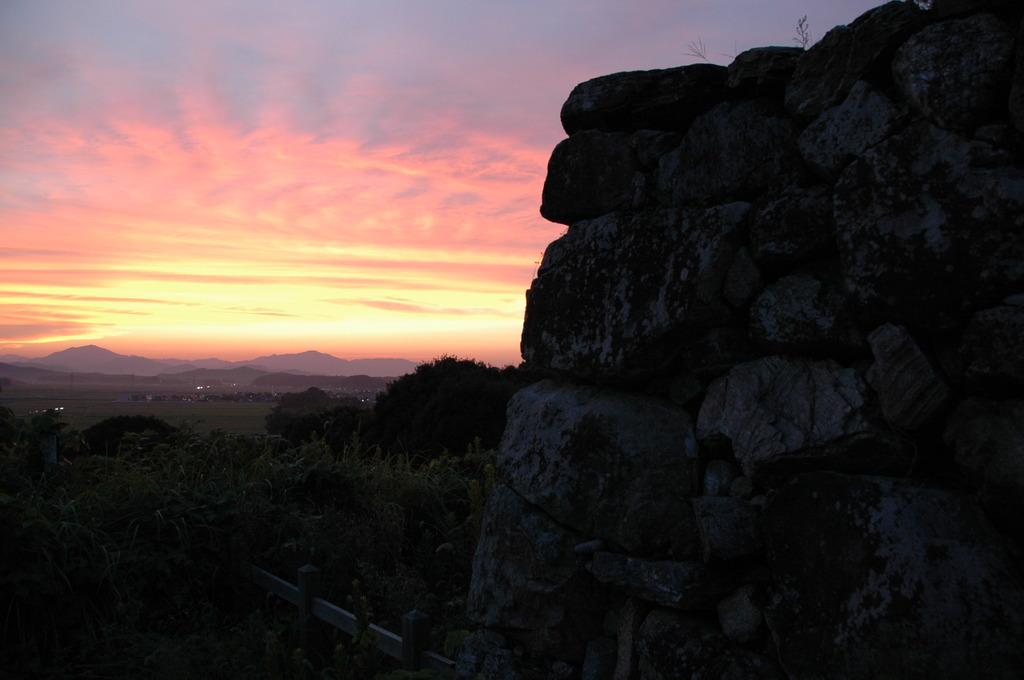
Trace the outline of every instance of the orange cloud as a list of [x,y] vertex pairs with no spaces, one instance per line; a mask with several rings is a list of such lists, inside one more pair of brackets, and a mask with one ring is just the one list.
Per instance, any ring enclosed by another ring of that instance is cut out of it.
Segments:
[[[86,337],[160,351],[162,337],[175,355],[206,355],[233,335],[245,335],[247,345],[260,340],[266,352],[314,348],[362,357],[400,348],[423,358],[446,352],[483,357],[503,363],[516,361],[523,296],[544,245],[559,228],[544,223],[535,212],[548,151],[509,137],[469,131],[454,148],[419,139],[370,145],[345,137],[318,138],[277,120],[247,131],[230,126],[202,101],[186,100],[181,103],[187,125],[174,127],[140,116],[113,117],[100,129],[85,130],[62,120],[40,120],[17,131],[0,132],[2,168],[19,179],[0,186],[0,215],[7,244],[0,279],[0,315],[46,309],[46,320],[22,318],[4,326],[0,349]],[[395,342],[396,333],[417,339],[414,343]]]

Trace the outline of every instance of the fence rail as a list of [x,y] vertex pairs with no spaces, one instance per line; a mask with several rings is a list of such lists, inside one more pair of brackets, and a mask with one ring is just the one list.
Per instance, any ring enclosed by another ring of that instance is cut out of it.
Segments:
[[[319,568],[308,564],[298,569],[296,585],[284,580],[254,565],[246,565],[244,575],[255,585],[299,608],[300,635],[304,646],[308,646],[314,620],[319,620],[351,636],[358,632],[358,620],[354,614],[318,596],[321,585]],[[378,651],[401,662],[403,668],[410,670],[428,669],[437,671],[446,677],[454,678],[454,661],[426,649],[430,636],[430,619],[425,613],[414,610],[402,616],[402,634],[398,635],[374,624],[369,624],[368,629],[376,634]]]

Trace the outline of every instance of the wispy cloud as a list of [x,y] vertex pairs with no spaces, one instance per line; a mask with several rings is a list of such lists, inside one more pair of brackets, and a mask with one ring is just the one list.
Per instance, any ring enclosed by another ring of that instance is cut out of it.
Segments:
[[[385,345],[399,351],[398,334],[416,338],[419,357],[449,351],[503,361],[516,358],[522,299],[545,245],[562,231],[536,214],[548,155],[562,135],[557,111],[573,84],[615,70],[680,64],[687,40],[701,34],[712,45],[788,44],[793,22],[806,11],[798,0],[765,3],[658,0],[624,3],[617,0],[482,2],[467,0],[347,2],[324,0],[180,3],[108,0],[9,0],[0,9],[0,305],[17,302],[79,316],[77,322],[20,320],[0,342],[104,336],[179,352],[206,354],[211,343],[264,342],[266,350],[322,349],[357,354]],[[844,0],[819,9],[811,22],[822,27],[850,19],[874,1]]]

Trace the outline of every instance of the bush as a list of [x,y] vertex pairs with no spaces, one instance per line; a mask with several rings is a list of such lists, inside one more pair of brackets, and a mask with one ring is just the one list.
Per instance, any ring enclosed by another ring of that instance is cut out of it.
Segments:
[[[86,456],[37,476],[18,473],[16,447],[0,448],[0,546],[0,608],[8,621],[0,630],[0,668],[19,677],[265,677],[271,670],[264,665],[268,638],[294,651],[294,608],[269,604],[265,594],[238,581],[239,566],[250,561],[293,582],[296,568],[309,561],[321,567],[326,598],[351,609],[350,595],[374,612],[375,622],[396,631],[401,613],[416,607],[434,616],[441,646],[447,631],[467,628],[463,612],[476,536],[470,487],[479,489],[493,456],[478,450],[459,460],[441,457],[426,464],[352,444],[334,452],[320,440],[285,450],[264,438],[178,432],[142,456]],[[329,667],[337,637],[318,653],[307,649],[310,664]]]
[[177,428],[162,420],[153,416],[133,415],[124,415],[105,419],[91,426],[82,432],[82,438],[89,452],[100,455],[116,455],[121,449],[122,442],[128,434],[140,434],[148,433],[154,436],[149,443],[154,445],[168,440],[170,436],[177,432]]
[[446,356],[418,366],[414,372],[401,377],[390,384],[387,390],[378,396],[374,409],[374,417],[369,440],[376,442],[387,449],[434,455],[444,450],[459,454],[478,438],[486,449],[497,445],[505,426],[505,415],[508,399],[528,381],[525,375],[514,367],[500,369],[475,361]]
[[265,419],[265,427],[268,434],[280,436],[295,446],[318,439],[325,440],[332,450],[340,451],[357,435],[363,431],[372,414],[365,405],[353,399],[342,397],[334,397],[315,387],[300,393],[284,394]]

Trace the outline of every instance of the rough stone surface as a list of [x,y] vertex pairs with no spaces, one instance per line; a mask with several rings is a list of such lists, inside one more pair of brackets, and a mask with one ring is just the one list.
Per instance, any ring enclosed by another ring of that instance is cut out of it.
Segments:
[[734,454],[748,477],[773,469],[798,469],[802,467],[831,467],[866,470],[899,468],[906,462],[887,434],[873,420],[870,390],[854,369],[844,367],[831,360],[815,361],[778,356],[772,356],[739,365],[710,385],[698,418],[699,439],[721,435],[731,440]]
[[1018,391],[1024,387],[1024,307],[1013,305],[1005,305],[981,311],[973,315],[963,337],[961,352],[965,362],[965,376],[970,386],[983,391]]
[[818,472],[801,475],[774,495],[766,510],[769,565],[779,594],[765,612],[783,668],[791,678],[958,677],[1015,678],[1024,666],[1024,597],[1019,572],[1002,541],[970,498],[951,492],[921,487],[907,481]]
[[988,512],[1004,526],[1021,527],[1024,523],[1024,435],[1024,400],[997,401],[968,399],[958,407],[952,416],[944,435],[947,445],[953,448],[957,464],[967,471],[972,482],[978,489],[980,497]]
[[513,489],[560,523],[590,537],[603,539],[632,551],[672,548],[681,553],[691,548],[695,536],[692,513],[685,498],[699,486],[696,467],[697,449],[690,415],[669,401],[589,387],[578,387],[543,380],[518,392],[509,403],[507,425],[498,453],[498,468]]
[[617,662],[613,680],[634,680],[637,674],[638,658],[635,644],[642,624],[651,608],[648,604],[635,598],[628,598],[620,611],[616,640],[618,645]]
[[[600,607],[601,598],[596,596],[592,580],[576,563],[572,548],[580,539],[525,502],[519,495],[504,485],[500,485],[492,491],[485,508],[483,525],[475,556],[467,606],[467,614],[477,624],[487,627],[556,631],[566,629],[569,635],[586,628]],[[548,637],[552,645],[565,645],[566,649],[585,640],[561,639],[556,632]]]
[[763,291],[750,307],[750,337],[771,352],[804,352],[821,353],[830,352],[837,355],[855,353],[864,347],[864,337],[857,327],[846,303],[845,297],[839,287],[809,275],[799,274],[781,278]]
[[1016,65],[1014,69],[1009,104],[1010,118],[1016,128],[1019,132],[1024,133],[1024,49],[1020,48],[1024,45],[1024,19],[1022,19],[1017,35]]
[[730,496],[738,498],[748,499],[752,497],[754,492],[754,485],[752,479],[742,475],[734,480],[730,487]]
[[922,121],[868,151],[844,171],[836,187],[834,210],[846,289],[864,321],[901,323],[909,326],[940,329],[955,327],[965,311],[1024,288],[1024,170],[1006,165],[1008,155],[985,143],[963,139]]
[[612,680],[616,666],[617,644],[609,638],[601,637],[588,643],[580,676],[580,680]]
[[731,560],[753,555],[763,549],[763,539],[759,514],[751,504],[741,498],[716,496],[705,496],[692,499],[695,514],[700,535],[702,559],[706,562],[714,560]]
[[703,496],[725,496],[729,495],[731,484],[740,475],[740,471],[733,463],[723,460],[711,460],[705,465],[702,488]]
[[798,140],[799,149],[808,166],[824,179],[834,180],[846,165],[869,148],[882,141],[893,132],[900,119],[900,112],[890,99],[863,80],[854,84],[846,98],[838,105],[827,109],[802,132]]
[[835,251],[835,231],[832,213],[832,194],[829,187],[820,185],[808,188],[790,187],[758,209],[752,221],[749,238],[752,255],[757,262],[769,267],[777,268],[790,266],[813,257]]
[[740,248],[727,273],[723,288],[723,296],[728,303],[736,308],[743,308],[751,301],[761,288],[762,284],[760,272],[746,248]]
[[968,130],[998,113],[1003,115],[1001,95],[1005,96],[1005,86],[1010,75],[1014,38],[1011,29],[992,14],[980,14],[961,19],[947,21],[926,27],[906,41],[897,51],[892,65],[893,77],[906,99],[918,111],[941,127]]
[[726,71],[723,67],[707,64],[697,64],[688,66],[661,70],[623,72],[594,78],[576,86],[561,109],[561,123],[568,134],[573,135],[582,130],[629,131],[642,129],[665,130],[685,130],[695,116],[705,111],[724,96]]
[[930,7],[929,16],[936,19],[947,19],[969,14],[975,14],[981,12],[992,12],[1001,15],[1007,15],[1020,14],[1020,6],[1018,0],[929,0]]
[[455,676],[457,680],[476,680],[482,676],[491,680],[526,680],[518,668],[518,664],[514,652],[506,647],[504,638],[498,634],[490,631],[481,630],[472,633],[464,640],[456,659]]
[[640,202],[644,189],[644,177],[634,154],[629,134],[589,131],[569,137],[556,146],[549,161],[542,197],[541,214],[548,220],[567,224],[601,215],[619,209],[632,207]]
[[915,430],[936,416],[946,405],[951,395],[946,383],[921,350],[905,327],[885,324],[873,330],[868,339],[875,360],[866,377],[869,383],[878,395],[883,415],[890,424],[905,430]]
[[842,101],[855,83],[871,73],[909,35],[922,23],[923,15],[912,3],[894,1],[868,11],[849,25],[833,28],[817,43],[808,49],[799,62],[785,92],[786,109],[795,115],[810,119]]
[[731,321],[732,311],[721,296],[723,282],[737,248],[737,242],[750,207],[747,203],[734,203],[709,209],[663,209],[630,216],[612,215],[574,225],[566,235],[549,245],[528,295],[522,342],[523,358],[531,365],[571,372],[584,377],[647,375],[663,370],[677,356],[679,341]]
[[649,614],[640,631],[637,644],[640,661],[640,680],[690,680],[697,678],[704,680],[781,680],[782,676],[773,662],[752,652],[732,647],[727,639],[711,624],[666,610],[655,610]]
[[780,177],[798,172],[800,164],[795,127],[771,101],[763,100],[724,102],[698,117],[684,136],[679,147],[661,157],[656,178],[658,195],[668,204],[715,204],[725,198],[749,200],[757,196]]
[[729,592],[735,584],[729,574],[708,570],[702,562],[690,561],[647,560],[609,552],[600,552],[595,554],[588,568],[593,577],[601,583],[620,589],[629,595],[651,603],[687,610],[705,609],[711,606],[725,593]]
[[722,375],[734,366],[757,356],[756,350],[745,331],[737,327],[726,326],[711,329],[696,337],[684,340],[678,348],[678,361],[698,377],[705,380]]
[[772,46],[748,49],[738,55],[728,67],[727,84],[730,89],[748,96],[768,96],[781,95],[803,52],[803,48]]
[[717,610],[720,626],[725,636],[732,641],[740,643],[747,643],[757,638],[763,623],[763,613],[759,601],[757,587],[753,584],[747,584],[740,587],[733,593],[719,602]]
[[690,371],[684,371],[673,378],[669,386],[669,398],[675,403],[679,405],[686,405],[703,393],[704,387],[699,378]]

